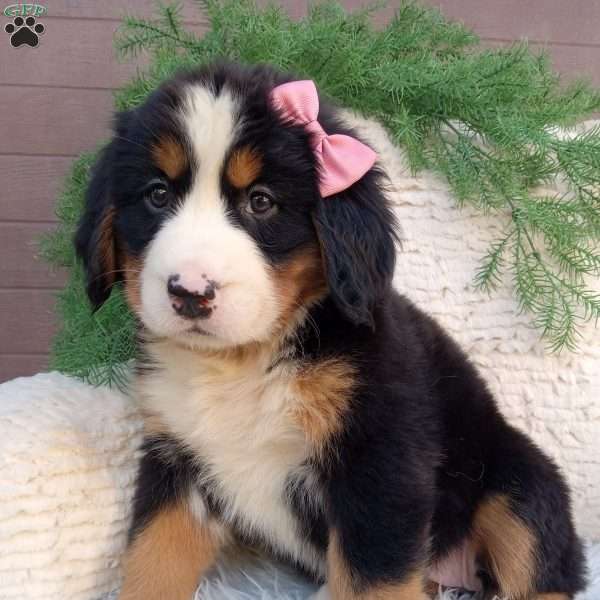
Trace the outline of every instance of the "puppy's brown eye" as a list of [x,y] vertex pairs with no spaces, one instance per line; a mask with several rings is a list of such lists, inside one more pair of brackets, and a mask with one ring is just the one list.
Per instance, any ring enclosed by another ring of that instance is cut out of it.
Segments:
[[167,207],[169,200],[169,193],[165,184],[161,182],[155,182],[150,185],[145,196],[147,202],[153,210],[161,210]]
[[255,190],[250,195],[248,208],[250,212],[256,215],[265,215],[274,209],[275,203],[272,197],[266,192],[262,190]]

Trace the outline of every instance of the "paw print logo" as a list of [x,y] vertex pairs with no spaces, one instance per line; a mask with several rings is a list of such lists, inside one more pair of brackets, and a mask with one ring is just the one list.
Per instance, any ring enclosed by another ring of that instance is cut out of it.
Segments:
[[12,23],[6,24],[5,29],[6,33],[10,34],[10,42],[12,46],[16,48],[23,45],[28,45],[35,48],[39,43],[39,35],[43,34],[45,30],[45,26],[41,23],[36,23],[35,17],[29,15],[25,20],[20,15],[14,18]]

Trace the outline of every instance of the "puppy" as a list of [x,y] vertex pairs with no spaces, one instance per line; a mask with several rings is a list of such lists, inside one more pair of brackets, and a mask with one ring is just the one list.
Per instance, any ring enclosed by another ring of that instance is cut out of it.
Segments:
[[290,563],[326,585],[320,596],[341,600],[423,600],[433,584],[456,585],[513,600],[568,600],[584,585],[582,549],[573,527],[568,489],[556,466],[524,435],[506,423],[486,385],[461,350],[435,322],[391,288],[395,254],[395,225],[374,152],[338,119],[334,108],[318,97],[313,82],[296,80],[268,68],[219,65],[181,74],[167,82],[137,109],[117,115],[114,137],[100,157],[90,184],[76,244],[87,274],[87,291],[94,306],[99,308],[119,281],[139,324],[139,354],[134,390],[146,423],[121,600],[189,600],[201,576],[228,545],[241,542]]

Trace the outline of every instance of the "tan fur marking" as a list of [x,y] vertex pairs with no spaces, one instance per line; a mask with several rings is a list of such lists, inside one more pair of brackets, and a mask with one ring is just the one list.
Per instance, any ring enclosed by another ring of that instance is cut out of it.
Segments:
[[275,268],[274,279],[279,301],[280,310],[279,325],[281,329],[289,328],[294,317],[300,308],[307,308],[326,295],[326,285],[320,252],[316,247],[306,247],[299,251],[291,258],[283,264]]
[[569,600],[569,596],[567,594],[557,593],[551,593],[547,594],[540,594],[536,596],[536,600]]
[[125,577],[119,600],[189,600],[192,596],[201,574],[213,564],[216,552],[216,543],[208,530],[200,526],[188,510],[182,506],[174,506],[159,513],[152,521],[134,540],[127,552],[124,565]]
[[180,176],[188,166],[188,160],[184,149],[180,143],[170,136],[159,139],[152,149],[152,156],[158,167],[172,180]]
[[117,260],[117,256],[113,226],[115,211],[114,207],[109,207],[103,214],[99,227],[98,242],[98,246],[100,258],[100,262],[106,278],[107,288],[113,284],[116,278]]
[[339,542],[336,532],[331,532],[327,555],[328,572],[327,583],[333,600],[429,600],[424,588],[425,582],[422,570],[415,571],[403,582],[372,587],[361,592],[356,591],[356,587],[352,580],[352,576],[339,549]]
[[245,147],[235,150],[229,159],[226,169],[226,176],[233,187],[240,189],[244,189],[251,185],[259,176],[263,166],[261,157],[257,151],[246,145]]
[[440,585],[435,582],[430,580],[426,580],[424,584],[424,591],[427,597],[431,599],[437,598],[440,589]]
[[126,299],[133,311],[139,314],[141,310],[141,289],[140,278],[142,269],[142,265],[140,260],[124,253],[122,260],[123,264],[124,289]]
[[294,408],[294,417],[306,435],[310,443],[320,449],[328,439],[339,431],[342,424],[342,418],[347,409],[351,394],[355,384],[355,369],[345,361],[338,359],[330,359],[306,366],[298,374],[294,383],[300,402]]
[[535,566],[536,556],[535,552],[536,542],[535,536],[519,518],[512,511],[508,497],[504,496],[497,496],[488,500],[478,509],[474,519],[473,532],[474,541],[482,551],[484,559],[488,561],[500,588],[500,595],[510,600],[530,597],[535,576]]
[[352,581],[352,576],[340,551],[338,535],[334,530],[330,534],[327,555],[327,583],[333,600],[354,600],[356,596],[354,589],[355,587]]
[[168,429],[161,418],[155,414],[143,411],[143,428],[145,436],[159,436],[164,435],[168,433]]

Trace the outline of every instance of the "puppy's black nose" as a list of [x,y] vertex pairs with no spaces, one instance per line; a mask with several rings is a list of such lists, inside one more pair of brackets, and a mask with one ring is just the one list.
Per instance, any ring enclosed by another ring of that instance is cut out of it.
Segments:
[[188,319],[206,319],[211,315],[215,307],[210,305],[216,298],[217,286],[215,282],[204,278],[201,283],[186,282],[179,274],[169,276],[167,284],[167,290],[172,303],[172,307],[178,315]]

